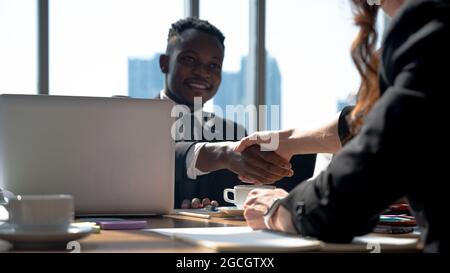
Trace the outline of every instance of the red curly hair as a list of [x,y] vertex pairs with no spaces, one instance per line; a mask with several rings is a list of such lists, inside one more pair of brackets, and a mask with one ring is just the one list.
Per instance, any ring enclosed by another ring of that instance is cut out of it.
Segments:
[[353,7],[355,25],[359,27],[359,32],[352,45],[351,50],[351,55],[361,78],[361,83],[358,92],[356,105],[351,113],[348,121],[351,129],[351,136],[357,135],[362,125],[365,117],[379,98],[380,97],[378,77],[379,55],[376,51],[376,45],[378,38],[378,34],[376,28],[377,17],[379,9],[379,5],[375,5],[376,1],[360,0],[351,0]]

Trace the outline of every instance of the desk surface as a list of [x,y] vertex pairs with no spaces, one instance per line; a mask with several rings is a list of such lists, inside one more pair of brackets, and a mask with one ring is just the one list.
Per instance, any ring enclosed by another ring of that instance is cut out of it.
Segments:
[[[103,230],[98,234],[92,234],[80,240],[79,241],[82,253],[93,252],[129,252],[134,253],[138,252],[157,253],[208,253],[215,252],[214,250],[185,242],[171,239],[162,235],[146,231],[134,230]],[[145,219],[148,223],[148,228],[152,229],[157,228],[181,228],[204,227],[221,227],[244,226],[247,224],[242,220],[226,219],[218,218],[204,219],[178,215],[167,215],[165,216],[154,217]],[[40,252],[53,252],[56,250],[37,250]],[[61,252],[70,252],[67,250],[58,250]]]
[[[214,250],[184,242],[171,239],[162,235],[145,231],[133,230],[135,231],[120,231],[102,230],[100,234],[93,234],[81,240],[80,241],[82,252],[146,252],[169,253],[187,253],[207,253],[214,252]],[[148,228],[179,228],[202,227],[215,227],[238,226],[246,225],[245,221],[239,220],[230,220],[217,218],[207,219],[195,218],[186,216],[170,215],[166,216],[147,218]]]

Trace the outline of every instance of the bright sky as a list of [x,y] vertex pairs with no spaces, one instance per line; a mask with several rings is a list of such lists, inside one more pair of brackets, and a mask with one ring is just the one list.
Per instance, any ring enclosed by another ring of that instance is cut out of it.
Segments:
[[358,84],[358,77],[350,57],[350,45],[356,33],[356,29],[352,26],[351,11],[347,0],[282,0],[282,6],[279,0],[267,0],[267,35],[266,42],[269,53],[277,59],[279,63],[283,80],[282,114],[284,118],[283,127],[291,127],[310,128],[329,120],[336,114],[336,103],[339,98],[345,98],[348,94],[356,89]]
[[[148,57],[165,50],[165,41],[170,24],[184,16],[184,0],[63,0],[50,0],[50,55],[51,94],[61,94],[107,96],[118,94],[126,95],[128,87],[127,57]],[[350,44],[356,33],[352,23],[348,0],[267,0],[267,48],[270,55],[276,58],[281,69],[283,85],[282,103],[283,127],[310,128],[335,116],[337,100],[356,90],[359,80],[349,55]],[[0,0],[0,93],[23,92],[33,94],[36,90],[36,0]],[[210,21],[221,29],[226,37],[226,54],[224,71],[235,71],[239,69],[241,57],[248,53],[249,6],[246,0],[201,0],[201,17]]]
[[37,18],[36,9],[36,0],[0,0],[0,93],[36,93],[37,88],[37,84],[36,65],[37,67],[36,42],[37,38],[36,33],[36,22]]
[[138,0],[57,0],[50,3],[50,46],[51,58],[50,62],[51,88],[51,94],[60,94],[75,93],[81,95],[107,96],[116,95],[128,95],[128,69],[127,65],[128,57],[151,57],[155,53],[164,51],[168,32],[170,24],[183,17],[184,11],[184,0],[168,0],[160,1]]

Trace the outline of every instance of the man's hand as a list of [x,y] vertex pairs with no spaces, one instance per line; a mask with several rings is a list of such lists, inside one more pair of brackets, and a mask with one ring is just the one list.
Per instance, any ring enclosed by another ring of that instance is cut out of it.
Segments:
[[[255,189],[250,192],[244,204],[244,215],[248,225],[253,229],[268,229],[264,222],[263,216],[276,199],[285,197],[289,194],[282,189]],[[291,216],[288,210],[282,206],[279,206],[269,221],[270,229],[291,233],[296,233],[295,229],[292,223]]]
[[244,182],[255,184],[271,184],[285,177],[291,177],[293,174],[292,167],[289,161],[283,158],[274,152],[266,151],[262,151],[258,145],[253,145],[241,152],[235,160],[230,160],[228,166],[229,169],[239,175],[239,178]]
[[223,169],[227,169],[239,175],[241,180],[248,183],[261,184],[271,184],[285,177],[289,177],[293,175],[292,167],[289,161],[274,152],[268,152],[262,151],[258,145],[249,146],[240,153],[235,151],[236,142],[220,142],[218,143],[209,143],[202,147],[198,157],[196,166],[200,171],[208,172]]

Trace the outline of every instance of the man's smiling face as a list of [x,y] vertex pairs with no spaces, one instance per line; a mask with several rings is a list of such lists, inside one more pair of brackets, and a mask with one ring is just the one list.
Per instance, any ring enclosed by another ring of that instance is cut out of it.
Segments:
[[199,30],[193,29],[188,29],[176,37],[173,37],[169,42],[168,50],[167,54],[161,56],[160,63],[162,72],[166,74],[166,92],[180,103],[192,106],[195,97],[201,97],[204,103],[209,100],[217,93],[221,80],[222,65],[224,56],[224,49],[220,42],[215,36]]

